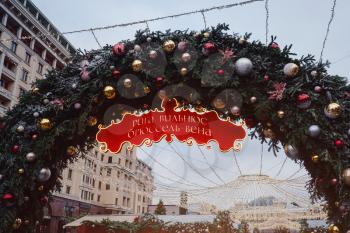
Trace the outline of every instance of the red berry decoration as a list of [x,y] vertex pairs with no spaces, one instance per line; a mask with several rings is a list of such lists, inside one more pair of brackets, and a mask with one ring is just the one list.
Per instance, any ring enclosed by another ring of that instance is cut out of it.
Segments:
[[12,148],[12,153],[17,154],[19,152],[20,146],[18,145],[14,145]]
[[125,45],[122,43],[118,43],[114,45],[112,49],[114,55],[115,55],[119,56],[124,54],[125,52]]
[[119,78],[121,76],[121,72],[117,69],[115,67],[112,71],[112,76],[115,78]]
[[264,80],[267,81],[269,80],[269,75],[265,74],[264,76]]
[[44,196],[46,197],[42,197],[40,200],[41,204],[46,205],[48,202],[48,197]]
[[223,69],[219,69],[218,71],[217,69],[217,74],[221,76],[222,76],[226,73],[225,72]]
[[9,207],[14,205],[15,204],[14,200],[14,196],[12,194],[6,193],[8,194],[4,194],[2,198],[5,205],[5,206]]
[[336,145],[337,149],[339,149],[343,148],[344,144],[344,143],[341,139],[337,139],[335,142],[335,147]]
[[162,76],[158,76],[157,78],[156,76],[156,82],[157,86],[161,86],[163,83],[164,78]]

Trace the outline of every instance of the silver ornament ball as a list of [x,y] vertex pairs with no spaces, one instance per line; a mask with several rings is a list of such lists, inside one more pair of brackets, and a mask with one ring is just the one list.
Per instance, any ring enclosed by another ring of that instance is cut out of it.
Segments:
[[240,111],[241,111],[239,107],[237,106],[233,106],[230,110],[233,115],[236,116],[240,115]]
[[146,42],[151,42],[152,40],[151,36],[150,38],[149,36],[146,40],[148,41]]
[[30,152],[26,154],[25,158],[27,162],[32,162],[36,160],[36,154],[32,152]]
[[38,181],[43,182],[45,182],[49,180],[51,176],[51,170],[48,168],[42,168],[39,173],[38,177]]
[[135,45],[134,48],[135,53],[136,52],[140,52],[142,50],[140,45]]
[[37,118],[40,116],[39,112],[34,112],[33,115],[36,119]]
[[131,88],[132,87],[132,83],[131,79],[128,79],[128,78],[124,80],[123,83],[124,87],[127,88]]
[[43,102],[44,104],[48,104],[50,102],[49,99],[44,99]]
[[74,106],[75,109],[80,109],[81,108],[81,104],[79,103],[75,103]]
[[25,129],[23,125],[19,125],[16,130],[17,132],[22,133],[24,130]]
[[77,87],[77,83],[73,83],[72,85],[72,89],[76,89]]
[[314,70],[312,71],[311,72],[311,76],[316,77],[318,74],[319,73],[315,70]]
[[297,159],[299,155],[299,152],[297,148],[292,145],[287,144],[286,146],[285,144],[284,150],[285,148],[285,152],[288,157],[292,159]]
[[251,74],[253,68],[253,64],[251,60],[247,58],[241,58],[236,61],[235,66],[236,71],[239,76],[249,76],[247,75]]
[[308,132],[309,136],[315,138],[319,136],[321,132],[321,128],[317,125],[312,125],[308,128]]
[[183,62],[187,63],[188,62],[191,60],[191,55],[188,53],[184,53],[181,58]]
[[157,51],[153,50],[152,49],[149,53],[149,58],[152,59],[156,59],[158,55]]
[[257,98],[254,96],[253,95],[250,99],[251,104],[252,103],[256,103],[257,102]]

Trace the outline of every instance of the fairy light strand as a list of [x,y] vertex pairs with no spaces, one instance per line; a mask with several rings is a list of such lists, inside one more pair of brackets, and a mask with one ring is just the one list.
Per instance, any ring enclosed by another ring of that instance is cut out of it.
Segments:
[[334,20],[335,13],[336,1],[338,0],[333,0],[333,4],[331,10],[331,16],[327,26],[327,28],[324,40],[323,41],[322,47],[320,55],[320,63],[322,60],[324,51],[330,30],[330,26],[331,26],[333,20]]

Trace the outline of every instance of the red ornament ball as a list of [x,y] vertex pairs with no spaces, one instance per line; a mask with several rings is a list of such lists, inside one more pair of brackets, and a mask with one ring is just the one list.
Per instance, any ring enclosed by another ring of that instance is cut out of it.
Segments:
[[38,137],[38,135],[37,134],[33,134],[32,136],[32,140],[36,140]]
[[225,73],[225,71],[223,69],[219,69],[218,71],[217,69],[217,73],[219,76],[223,76]]
[[215,52],[216,50],[216,48],[214,44],[210,42],[208,42],[203,45],[203,49],[202,50],[203,54],[208,55]]
[[17,154],[19,152],[20,146],[18,145],[14,145],[12,148],[12,153]]
[[338,180],[336,178],[332,178],[334,179],[331,179],[330,183],[333,187],[334,186],[337,184]]
[[315,86],[314,89],[315,92],[318,93],[322,92],[322,87],[318,86]]
[[273,42],[270,47],[274,49],[278,49],[279,47],[279,45],[277,43]]
[[48,202],[48,197],[44,196],[46,197],[42,197],[40,200],[40,202],[44,205],[46,205]]
[[310,96],[307,94],[301,94],[299,95],[298,95],[297,99],[298,103],[304,103],[308,101],[310,101]]
[[14,198],[12,194],[6,193],[8,194],[4,194],[3,196],[3,200],[8,201],[14,200],[12,199]]
[[163,82],[164,78],[162,76],[158,76],[157,78],[156,76],[156,84],[159,86],[163,84]]
[[112,76],[115,78],[119,78],[121,76],[121,72],[117,69],[115,67],[112,71]]
[[119,56],[124,54],[125,52],[125,45],[122,43],[118,43],[114,45],[112,49],[114,55],[115,55]]
[[264,76],[264,80],[267,81],[269,80],[269,75],[265,74]]
[[341,139],[337,139],[335,142],[335,146],[339,149],[343,148],[344,144],[344,143]]
[[90,79],[90,74],[87,70],[83,70],[82,72],[81,70],[80,76],[83,81],[89,81]]

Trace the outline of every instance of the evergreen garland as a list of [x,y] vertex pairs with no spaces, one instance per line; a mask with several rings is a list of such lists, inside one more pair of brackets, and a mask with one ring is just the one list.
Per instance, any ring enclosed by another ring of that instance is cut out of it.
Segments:
[[[45,79],[36,81],[32,90],[21,96],[19,103],[0,121],[0,232],[32,232],[36,224],[42,220],[42,207],[47,205],[47,197],[51,191],[60,190],[60,175],[62,170],[94,145],[99,123],[105,125],[118,118],[126,111],[142,111],[158,107],[161,101],[159,90],[165,89],[167,97],[177,97],[185,107],[194,108],[199,111],[204,108],[217,110],[221,117],[230,117],[233,121],[240,117],[246,120],[247,125],[254,128],[251,136],[259,138],[263,142],[268,142],[271,150],[278,151],[278,142],[297,148],[294,159],[306,168],[312,177],[307,186],[313,198],[325,200],[330,222],[334,223],[344,232],[350,229],[350,196],[349,177],[342,177],[343,171],[350,167],[349,117],[350,103],[350,86],[346,84],[346,79],[335,75],[329,75],[326,70],[328,63],[317,63],[312,55],[303,56],[299,59],[292,58],[291,46],[279,48],[273,36],[267,46],[258,41],[248,42],[250,34],[240,37],[235,34],[227,34],[228,26],[223,23],[215,27],[198,33],[186,31],[174,31],[158,32],[138,31],[134,41],[128,40],[114,46],[106,46],[102,49],[86,52],[79,52],[63,70],[54,70],[48,73]],[[240,58],[249,58],[253,65],[252,70],[248,75],[238,75],[236,61]],[[324,109],[331,103],[338,103],[342,109],[341,116],[333,119],[325,116]],[[240,116],[231,112],[232,100],[236,95],[231,93],[239,93],[243,102],[240,108]],[[292,63],[300,69],[293,77],[288,77],[283,70],[287,63]],[[322,134],[317,137],[310,137],[308,130],[311,125],[319,125]],[[185,48],[175,49],[161,45],[173,41],[177,46],[185,41]],[[276,93],[278,85],[286,87],[279,94],[280,99],[271,98],[272,93]],[[217,96],[226,90],[226,94],[221,98],[225,105],[215,103]],[[192,58],[185,63],[182,56],[186,51]],[[125,87],[125,78],[131,79],[131,87]],[[311,106],[300,109],[300,105],[311,101]],[[141,61],[143,67],[131,65],[136,60]],[[117,104],[122,104],[127,106],[109,111]],[[157,57],[150,59],[151,50],[156,51]],[[112,91],[104,92],[105,87],[112,87]],[[113,87],[117,96],[113,98]],[[276,113],[282,110],[284,115]],[[313,155],[317,155],[317,161]]]

